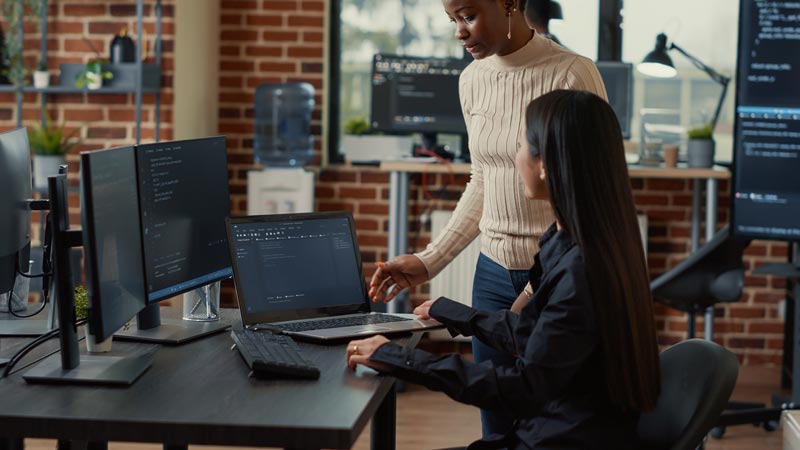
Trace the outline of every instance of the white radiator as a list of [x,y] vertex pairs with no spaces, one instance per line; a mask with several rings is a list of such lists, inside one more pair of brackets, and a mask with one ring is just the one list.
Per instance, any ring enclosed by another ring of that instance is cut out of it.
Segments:
[[[478,237],[466,248],[430,282],[430,298],[434,299],[443,296],[467,305],[471,307],[473,281],[476,265],[480,251],[480,238]],[[441,210],[434,210],[431,215],[431,237],[437,237],[450,219],[453,211]],[[449,333],[445,330],[438,330],[428,334],[433,339],[450,339]],[[457,340],[468,340],[470,339],[459,336]]]

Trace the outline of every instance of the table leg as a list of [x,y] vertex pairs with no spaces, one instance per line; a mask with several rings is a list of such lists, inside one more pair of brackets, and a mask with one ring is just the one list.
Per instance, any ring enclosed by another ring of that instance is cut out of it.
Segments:
[[371,450],[395,450],[396,442],[396,395],[394,384],[379,406],[377,411],[371,422]]
[[[717,214],[718,184],[716,179],[710,178],[706,180],[706,215],[705,234],[706,242],[709,242],[714,236],[716,232]],[[705,310],[704,331],[704,338],[707,340],[713,340],[714,320],[714,307],[710,306]]]
[[163,446],[163,450],[188,450],[188,444],[170,444],[164,443]]
[[[388,259],[401,255],[406,253],[408,248],[408,226],[409,182],[410,176],[408,172],[392,171],[390,175],[389,230],[388,239]],[[407,292],[403,292],[387,305],[387,311],[391,313],[400,313],[408,311],[407,303],[408,301],[408,296]]]
[[24,450],[24,438],[0,438],[0,450]]

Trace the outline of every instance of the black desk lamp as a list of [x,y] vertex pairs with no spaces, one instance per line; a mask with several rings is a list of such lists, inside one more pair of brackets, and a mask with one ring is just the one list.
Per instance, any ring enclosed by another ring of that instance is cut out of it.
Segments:
[[672,43],[667,48],[667,36],[662,33],[657,35],[655,49],[647,54],[640,64],[637,65],[637,70],[646,75],[661,78],[671,78],[677,76],[677,71],[668,53],[669,50],[676,50],[682,54],[691,61],[693,65],[704,72],[713,80],[722,86],[722,91],[714,114],[711,123],[712,130],[715,128],[727,90],[730,78],[719,73],[688,53],[676,44]]

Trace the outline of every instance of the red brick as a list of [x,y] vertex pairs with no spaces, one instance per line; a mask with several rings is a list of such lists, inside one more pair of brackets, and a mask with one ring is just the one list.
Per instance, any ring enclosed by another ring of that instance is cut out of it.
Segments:
[[100,121],[104,118],[102,109],[93,108],[91,109],[64,109],[64,120],[69,121],[81,121],[85,122],[94,121]]
[[73,5],[65,4],[63,8],[63,14],[66,16],[77,16],[81,17],[94,16],[103,16],[107,13],[106,5],[98,4],[83,4]]
[[302,3],[301,10],[306,11],[324,11],[324,2],[320,1],[303,1]]
[[222,14],[220,20],[220,24],[225,25],[241,25],[244,19],[244,16],[239,14]]
[[360,203],[358,206],[358,210],[359,214],[372,214],[384,216],[388,216],[389,209],[388,204],[372,203]]
[[283,25],[283,19],[281,16],[273,15],[255,15],[249,14],[246,19],[247,25],[262,26],[275,26],[275,27]]
[[323,18],[320,16],[290,16],[288,19],[288,25],[292,27],[312,27],[323,28]]
[[219,67],[221,71],[233,71],[252,72],[255,68],[255,64],[251,61],[245,61],[221,60]]
[[125,128],[115,127],[91,127],[87,129],[87,138],[95,138],[118,139],[122,139],[127,136],[127,132]]
[[342,199],[376,199],[376,190],[373,188],[369,188],[359,187],[355,188],[345,187],[340,187],[339,194]]
[[761,338],[752,338],[734,337],[727,340],[726,347],[734,349],[741,348],[763,349],[765,346],[765,339]]
[[276,41],[285,42],[298,42],[299,33],[292,31],[266,31],[262,33],[262,37],[265,41],[272,42]]
[[221,41],[254,41],[258,39],[258,33],[257,31],[242,29],[236,29],[234,30],[223,30],[220,37]]
[[748,334],[778,334],[782,335],[784,332],[784,324],[779,322],[750,322],[747,327]]
[[262,4],[262,9],[266,10],[285,11],[296,11],[298,7],[298,2],[291,0],[265,0]]
[[249,56],[269,56],[278,57],[283,55],[283,48],[278,46],[249,46],[245,48],[245,53]]
[[319,179],[319,183],[330,182],[357,182],[357,172],[347,172],[339,170],[333,169],[328,169],[320,172]]
[[288,56],[292,57],[307,58],[323,58],[323,49],[319,47],[290,47],[288,50]]
[[777,303],[785,299],[784,293],[780,292],[759,292],[755,294],[753,299],[755,303]]
[[731,305],[729,312],[731,317],[736,318],[763,318],[767,317],[766,309],[763,307],[753,307],[745,305]]
[[253,0],[222,0],[221,5],[222,10],[234,9],[251,10],[255,10],[258,6],[257,1]]

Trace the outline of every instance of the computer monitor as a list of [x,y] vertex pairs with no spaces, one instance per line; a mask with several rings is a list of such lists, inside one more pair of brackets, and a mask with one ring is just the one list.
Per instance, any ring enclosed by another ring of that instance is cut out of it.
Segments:
[[773,34],[769,29],[796,24],[790,18],[798,15],[797,4],[790,5],[776,4],[776,23],[765,24],[756,2],[741,2],[734,130],[733,179],[731,220],[733,233],[739,236],[782,241],[800,241],[800,184],[797,179],[800,172],[800,96],[800,54],[797,50],[797,41],[781,34]]
[[32,190],[30,149],[26,129],[22,128],[0,134],[0,194],[0,243],[0,295],[10,293],[15,281],[17,270],[27,272],[29,259],[31,215],[27,202],[31,198]]
[[158,302],[232,276],[232,270],[227,246],[225,219],[230,213],[226,148],[226,140],[224,136],[139,145],[135,150],[138,175],[139,208],[141,216],[145,290],[148,306],[137,318],[137,326],[116,334],[121,338],[177,344],[198,337],[225,329],[229,324],[223,321],[207,322],[161,319]]
[[61,174],[48,177],[48,191],[50,202],[49,218],[52,236],[53,272],[55,295],[58,305],[60,352],[56,355],[51,355],[22,375],[30,383],[130,385],[152,364],[153,351],[148,351],[128,357],[112,356],[80,355],[78,345],[72,272],[79,269],[71,266],[70,249],[85,244],[89,298],[88,319],[90,332],[99,340],[110,337],[115,327],[121,326],[144,305],[138,212],[136,206],[135,177],[134,151],[132,146],[82,155],[83,175],[81,181],[83,200],[82,230],[70,229],[67,196],[67,174]]
[[629,139],[631,126],[633,102],[633,65],[629,63],[609,61],[598,61],[596,64],[605,85],[609,103],[614,111],[618,119],[624,139]]
[[137,172],[134,146],[81,153],[81,196],[82,236],[85,253],[85,268],[90,311],[94,314],[89,319],[89,330],[97,340],[105,340],[132,318],[146,306],[139,206],[139,195],[136,188]]
[[372,75],[371,126],[375,130],[393,133],[422,133],[426,146],[430,149],[435,146],[437,133],[456,134],[465,135],[467,131],[459,99],[459,77],[464,68],[469,64],[469,60],[453,58],[430,58],[377,54],[373,56]]

